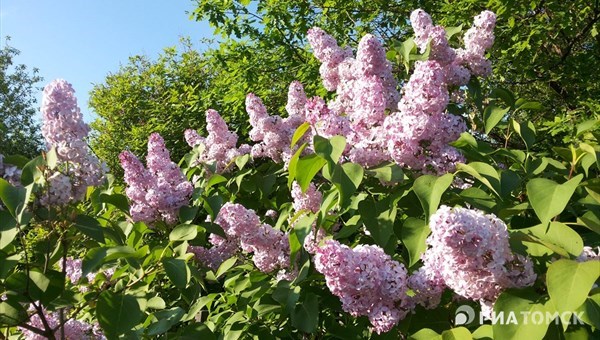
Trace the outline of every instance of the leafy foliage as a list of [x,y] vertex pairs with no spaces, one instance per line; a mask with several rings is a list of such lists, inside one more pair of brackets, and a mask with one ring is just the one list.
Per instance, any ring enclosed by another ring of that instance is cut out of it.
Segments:
[[43,80],[38,74],[38,70],[34,68],[30,72],[24,64],[14,64],[15,57],[19,55],[20,51],[6,44],[0,51],[0,154],[7,155],[24,155],[28,157],[33,157],[38,154],[42,147],[41,136],[39,126],[35,119],[37,109],[36,105],[37,101],[34,95],[36,84]]

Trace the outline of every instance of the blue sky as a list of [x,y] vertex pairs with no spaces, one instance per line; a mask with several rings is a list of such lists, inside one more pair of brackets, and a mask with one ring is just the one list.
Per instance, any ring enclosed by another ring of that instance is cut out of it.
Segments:
[[[102,83],[108,73],[117,71],[120,64],[126,64],[129,56],[143,54],[155,58],[166,46],[178,46],[180,36],[190,37],[192,42],[197,49],[205,49],[207,45],[200,40],[204,38],[211,38],[212,30],[207,23],[189,20],[186,11],[193,11],[194,3],[190,0],[0,0],[0,28],[1,44],[5,45],[5,36],[11,36],[10,45],[20,50],[21,54],[17,57],[16,62],[39,68],[45,84],[59,77],[73,83],[85,120],[89,122],[95,118],[88,107],[88,94],[94,84]],[[41,91],[37,98],[41,104]]]

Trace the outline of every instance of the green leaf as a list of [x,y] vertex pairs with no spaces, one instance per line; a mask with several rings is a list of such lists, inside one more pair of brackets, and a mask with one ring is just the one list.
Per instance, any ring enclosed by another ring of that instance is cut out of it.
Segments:
[[28,316],[27,312],[19,302],[8,299],[0,302],[0,325],[5,325],[10,327],[19,325],[27,320]]
[[23,186],[27,186],[32,183],[40,181],[43,177],[43,169],[46,165],[46,162],[42,156],[37,156],[37,157],[28,162],[22,169],[21,182]]
[[242,170],[246,164],[247,164],[250,159],[250,154],[245,154],[235,158],[235,163],[239,170]]
[[169,240],[174,242],[175,241],[180,241],[193,240],[197,235],[197,230],[198,226],[191,224],[180,224],[173,229],[169,235]]
[[472,339],[472,337],[471,333],[467,328],[463,327],[456,327],[458,328],[453,328],[449,330],[444,331],[441,336],[442,340],[463,340]]
[[308,333],[313,333],[316,329],[318,324],[319,308],[319,304],[318,302],[319,298],[316,294],[308,293],[300,303],[296,306],[293,314],[292,315],[292,322],[293,326],[302,331]]
[[129,213],[129,204],[126,196],[121,194],[104,194],[104,193],[99,195],[100,201],[104,203],[110,204],[114,206],[123,212],[128,213]]
[[445,27],[446,36],[447,40],[449,40],[455,35],[461,32],[462,30],[463,25],[461,23],[461,25],[454,27]]
[[299,213],[302,215],[295,221],[293,231],[289,233],[290,251],[290,258],[293,264],[294,260],[295,262],[296,254],[302,249],[305,238],[311,230],[313,223],[317,216],[314,214]]
[[153,336],[164,333],[171,329],[175,325],[179,322],[185,313],[185,311],[180,307],[176,307],[169,309],[156,312],[152,315],[158,320],[147,327],[147,333],[149,336]]
[[469,174],[478,180],[486,186],[495,194],[499,197],[501,197],[500,190],[501,192],[500,178],[497,170],[489,164],[480,162],[473,162],[465,165],[461,163],[457,164],[457,170],[465,172]]
[[332,182],[338,191],[339,195],[338,205],[343,208],[350,198],[358,188],[363,178],[364,170],[360,165],[353,163],[345,163],[343,164],[336,164],[333,168],[333,173],[330,174],[329,167],[323,168],[323,176]]
[[371,235],[371,236],[380,247],[385,248],[394,232],[394,224],[397,213],[397,208],[396,204],[397,200],[392,200],[391,198],[387,198],[381,201],[376,201],[372,198],[367,198],[359,203],[358,208],[363,223]]
[[207,183],[206,182],[205,190],[207,190],[211,187],[218,184],[222,183],[227,182],[227,178],[219,174],[213,174],[209,179]]
[[28,286],[30,295],[33,299],[38,300],[47,305],[48,304],[60,296],[64,289],[65,279],[63,273],[53,270],[49,270],[45,273],[35,270],[31,270],[29,273],[29,277],[33,285]]
[[6,279],[6,278],[13,270],[19,262],[21,258],[20,254],[8,255],[7,253],[0,251],[0,279]]
[[[543,298],[536,293],[532,288],[526,289],[508,289],[501,293],[494,305],[494,312],[497,317],[502,313],[505,322],[496,322],[492,324],[493,330],[494,338],[499,339],[514,340],[527,339],[542,339],[547,331],[548,323],[544,322],[534,323],[531,319],[532,313],[545,315],[548,311],[552,314],[553,310],[549,309],[548,304],[543,304]],[[508,322],[509,315],[514,315],[516,320]],[[528,315],[529,319],[524,319],[524,315]]]
[[177,337],[178,339],[183,340],[196,340],[200,339],[205,340],[216,340],[217,338],[207,325],[204,323],[194,323],[189,325],[182,329],[181,333]]
[[571,228],[564,224],[559,222],[550,222],[549,226],[541,224],[530,228],[520,229],[518,231],[534,237],[537,241],[561,256],[568,257],[570,255],[576,257],[581,254],[583,247],[583,241],[578,233]]
[[8,211],[4,210],[0,210],[0,250],[5,248],[12,243],[18,234],[19,229],[17,227],[17,223],[15,219],[11,215]]
[[522,139],[525,143],[528,150],[534,145],[536,138],[536,131],[535,127],[532,122],[528,121],[527,123],[520,123],[512,119],[512,126],[515,131]]
[[600,261],[594,261],[578,262],[570,260],[563,259],[550,263],[546,276],[548,291],[551,300],[559,313],[566,312],[573,312],[584,303],[594,283],[600,276]]
[[50,170],[54,170],[56,168],[58,161],[57,153],[55,148],[53,145],[50,150],[46,153],[46,163],[48,167]]
[[510,107],[504,108],[498,106],[494,104],[490,104],[485,108],[483,116],[485,127],[485,134],[489,134],[492,129],[503,119],[505,115],[510,109]]
[[492,325],[487,324],[483,324],[485,325],[482,325],[474,331],[472,335],[473,339],[480,340],[493,340],[493,329]]
[[170,280],[177,288],[181,289],[185,289],[190,280],[191,276],[191,272],[185,260],[176,258],[164,258],[162,261],[167,276]]
[[313,140],[314,147],[315,153],[328,161],[332,165],[337,163],[343,152],[346,146],[346,139],[342,136],[334,136],[329,139],[324,138],[320,136],[316,135]]
[[577,135],[579,135],[590,130],[595,129],[599,124],[600,126],[600,119],[591,119],[593,120],[588,120],[578,124],[577,127]]
[[595,293],[586,298],[585,302],[577,309],[578,315],[582,321],[596,328],[596,329],[600,329],[600,293]]
[[297,128],[292,137],[291,142],[291,147],[292,147],[297,144],[299,140],[303,137],[310,128],[311,127],[309,123],[308,122],[304,122]]
[[453,180],[453,175],[449,173],[439,177],[431,175],[423,175],[416,179],[413,185],[413,190],[417,196],[423,208],[427,220],[438,208],[442,195],[449,187]]
[[164,300],[160,297],[158,296],[157,296],[150,298],[147,302],[147,308],[156,309],[162,309],[166,308],[166,304]]
[[98,321],[108,338],[114,338],[130,330],[140,322],[143,315],[138,302],[134,296],[116,293],[106,290],[99,295],[96,307],[96,317]]
[[289,162],[288,169],[288,188],[291,188],[294,180],[296,179],[297,169],[297,165],[300,158],[300,156],[305,148],[306,148],[308,144],[307,143],[303,143],[294,154],[291,158]]
[[411,335],[410,335],[408,339],[413,340],[440,340],[442,339],[441,335],[434,331],[428,328],[422,328],[422,329],[415,333]]
[[401,230],[401,239],[409,254],[409,263],[408,267],[411,267],[419,261],[421,255],[427,248],[426,239],[430,232],[429,226],[427,224],[424,220],[409,217],[404,223]]
[[131,247],[127,246],[118,246],[114,247],[99,247],[90,249],[83,258],[82,265],[82,275],[84,276],[91,272],[95,271],[103,264],[117,259],[140,258],[145,255],[146,249],[142,248],[137,251]]
[[224,274],[235,265],[237,261],[237,257],[235,256],[234,256],[223,262],[218,268],[215,276],[218,278]]
[[315,154],[313,154],[299,159],[296,166],[296,180],[304,193],[306,191],[315,175],[321,170],[326,163],[327,165],[327,160]]
[[179,210],[179,220],[181,224],[191,224],[195,218],[200,208],[201,207],[195,206],[191,206],[183,205]]
[[526,99],[521,98],[516,101],[515,106],[515,110],[523,110],[527,109],[534,110],[541,110],[543,109],[543,105],[539,102],[526,100]]
[[581,174],[562,184],[559,184],[551,180],[543,178],[535,178],[528,182],[526,186],[527,190],[528,198],[536,214],[544,226],[554,217],[560,214],[565,208],[583,176]]
[[25,200],[26,198],[26,189],[21,187],[15,187],[10,184],[4,179],[0,178],[0,199],[10,213],[14,218],[18,220],[19,215],[22,210],[26,204]]
[[383,182],[388,183],[398,183],[402,182],[404,178],[404,174],[401,167],[394,163],[389,163],[372,168],[365,170],[367,174],[371,175],[376,178]]
[[103,228],[100,224],[95,218],[85,215],[80,214],[76,217],[75,221],[75,225],[77,229],[85,235],[101,243],[104,243],[104,237]]

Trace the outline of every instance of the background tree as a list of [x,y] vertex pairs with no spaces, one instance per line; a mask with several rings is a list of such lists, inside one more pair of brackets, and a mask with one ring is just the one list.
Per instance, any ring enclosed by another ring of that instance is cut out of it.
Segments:
[[42,142],[39,125],[35,118],[37,110],[37,101],[34,95],[36,84],[43,80],[35,67],[31,71],[23,64],[14,65],[14,58],[21,52],[13,47],[6,45],[0,49],[0,154],[9,155],[18,154],[33,158],[42,148]]
[[158,132],[165,137],[165,141],[174,159],[180,159],[189,149],[182,136],[186,128],[203,128],[205,121],[203,112],[207,108],[205,103],[215,101],[205,95],[213,77],[211,70],[205,66],[205,58],[199,53],[193,50],[184,42],[182,50],[167,47],[157,60],[152,60],[146,56],[134,56],[129,59],[129,63],[123,66],[115,73],[108,75],[104,83],[95,85],[90,94],[90,106],[100,118],[91,123],[95,135],[91,142],[92,147],[100,158],[107,162],[110,169],[118,175],[122,175],[122,170],[118,163],[118,154],[126,148],[138,155],[146,155],[147,136],[153,132]]

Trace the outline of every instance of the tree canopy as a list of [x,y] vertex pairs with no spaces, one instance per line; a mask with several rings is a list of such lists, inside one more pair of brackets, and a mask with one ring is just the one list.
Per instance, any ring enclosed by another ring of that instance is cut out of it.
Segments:
[[37,101],[34,95],[36,84],[42,80],[36,68],[29,70],[26,65],[20,64],[15,65],[14,60],[20,51],[6,44],[0,51],[0,154],[9,155],[14,155],[18,154],[30,157],[35,156],[40,150],[42,145],[39,124],[35,121],[35,116],[38,109],[36,105]]

